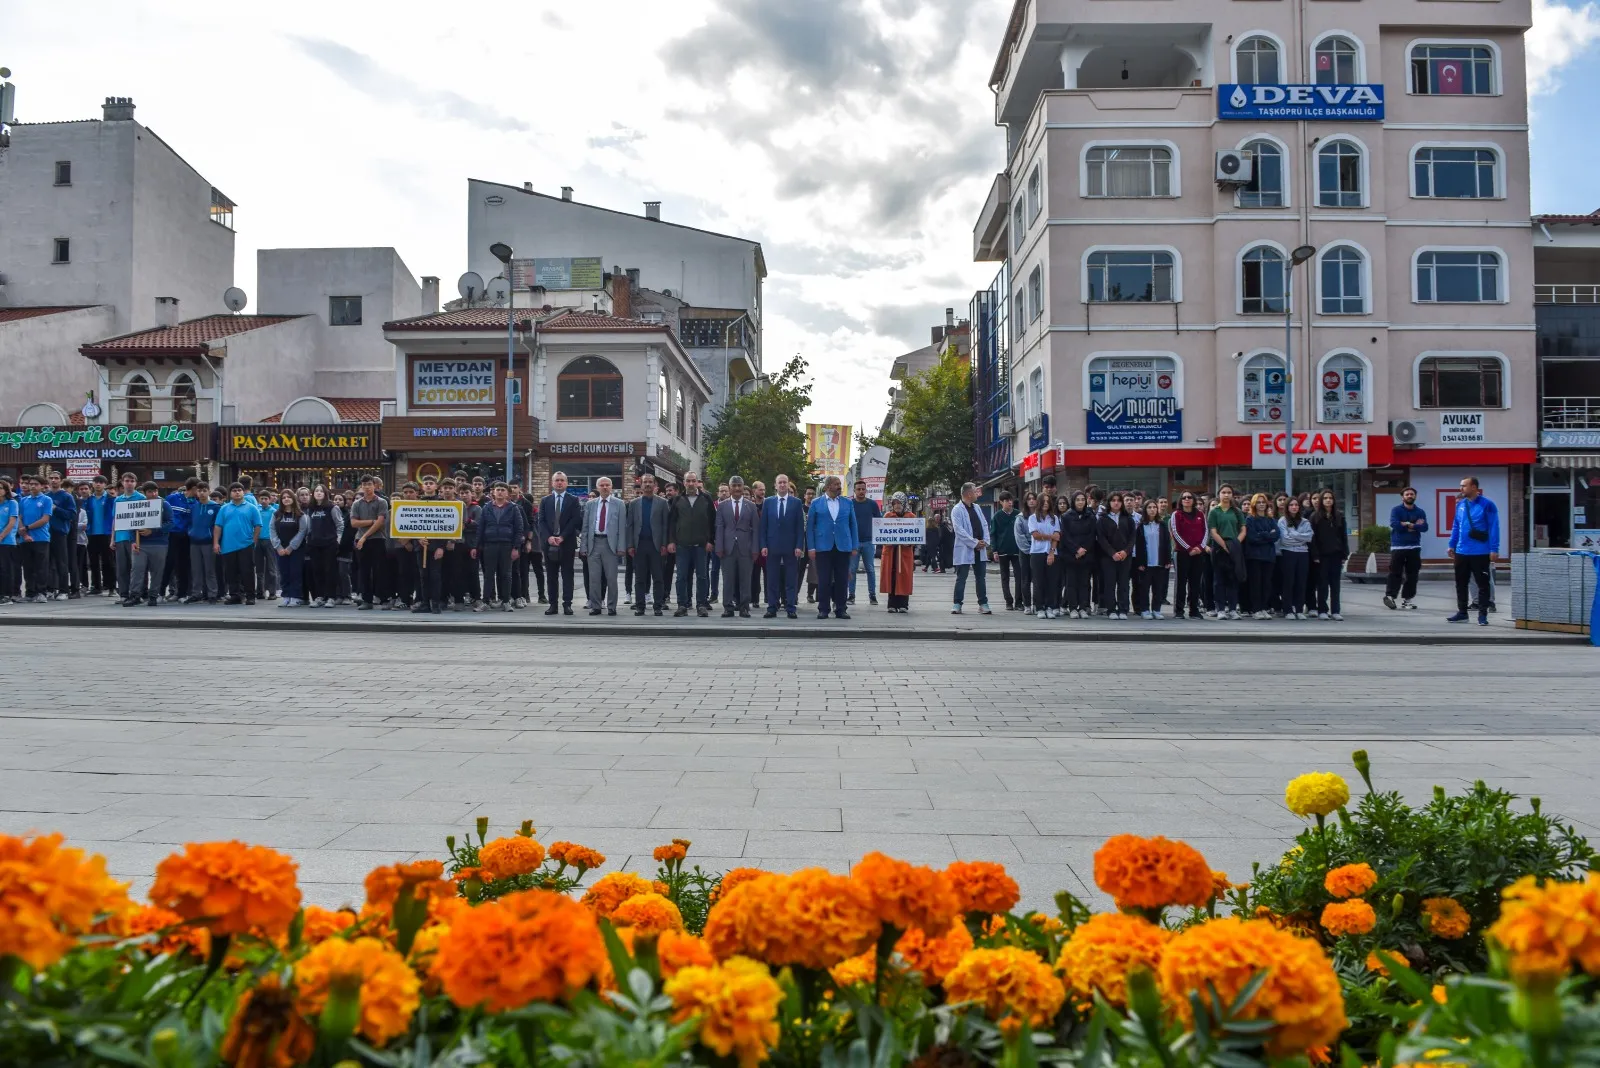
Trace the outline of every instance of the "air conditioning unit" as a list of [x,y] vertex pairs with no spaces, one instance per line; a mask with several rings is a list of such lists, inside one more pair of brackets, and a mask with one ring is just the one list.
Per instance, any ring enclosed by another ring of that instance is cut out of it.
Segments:
[[1427,423],[1422,420],[1390,420],[1389,425],[1389,431],[1395,446],[1416,446],[1424,444],[1427,439]]
[[1001,436],[1010,436],[1015,434],[1015,424],[1013,419],[1009,416],[1005,415],[997,416],[997,433]]
[[1215,181],[1222,186],[1239,186],[1248,185],[1253,179],[1253,155],[1241,150],[1223,150],[1216,153]]
[[1026,429],[1030,435],[1037,435],[1041,433],[1043,429],[1043,420],[1041,415],[1035,415],[1028,420],[1026,424]]

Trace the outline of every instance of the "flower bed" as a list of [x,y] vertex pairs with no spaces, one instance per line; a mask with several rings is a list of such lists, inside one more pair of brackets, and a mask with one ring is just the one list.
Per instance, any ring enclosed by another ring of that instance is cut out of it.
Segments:
[[1342,776],[1313,772],[1288,784],[1285,804],[1312,823],[1285,855],[1236,885],[1185,843],[1118,835],[1095,854],[1095,880],[1118,910],[1097,915],[1063,892],[1055,914],[1017,911],[1018,887],[999,864],[960,861],[941,871],[870,853],[846,877],[815,869],[780,875],[744,868],[717,875],[689,866],[690,841],[675,840],[656,849],[657,874],[601,873],[607,858],[575,842],[540,843],[531,824],[492,839],[486,821],[447,847],[448,859],[386,866],[369,873],[360,909],[302,908],[291,858],[239,842],[193,843],[158,864],[149,904],[134,904],[102,863],[54,837],[0,837],[0,1064],[198,1066],[651,1065],[940,1066],[995,1065],[1242,1066],[1258,1063],[1557,1065],[1600,1062],[1600,879],[1589,843],[1539,810],[1515,813],[1510,795],[1483,786],[1415,808],[1372,787],[1365,753],[1355,755],[1367,792],[1354,806]]

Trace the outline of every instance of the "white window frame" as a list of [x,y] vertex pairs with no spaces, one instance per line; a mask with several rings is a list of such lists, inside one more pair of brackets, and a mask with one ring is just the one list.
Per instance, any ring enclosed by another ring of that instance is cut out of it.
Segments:
[[1044,368],[1041,364],[1031,369],[1028,376],[1028,385],[1030,412],[1029,416],[1030,420],[1045,415],[1045,404],[1046,388]]
[[1245,312],[1243,308],[1244,299],[1243,264],[1247,254],[1255,249],[1266,247],[1275,250],[1283,259],[1285,270],[1285,287],[1288,306],[1291,312],[1293,308],[1293,274],[1289,264],[1291,257],[1289,249],[1275,241],[1267,239],[1256,239],[1241,248],[1235,259],[1235,291],[1236,295],[1235,308],[1238,315],[1281,315],[1281,312]]
[[1306,82],[1316,84],[1316,51],[1326,40],[1336,37],[1342,38],[1354,46],[1356,54],[1355,59],[1356,67],[1354,84],[1368,84],[1367,55],[1363,40],[1356,34],[1347,30],[1331,29],[1318,35],[1311,43],[1307,51]]
[[1242,188],[1234,193],[1234,207],[1239,210],[1248,211],[1271,211],[1282,210],[1292,207],[1293,185],[1293,160],[1287,144],[1280,138],[1272,134],[1261,132],[1246,136],[1237,143],[1236,150],[1243,152],[1253,143],[1263,141],[1271,143],[1278,148],[1283,172],[1283,204],[1279,207],[1267,207],[1245,206],[1240,203]]
[[[1413,252],[1410,259],[1411,300],[1413,304],[1442,305],[1459,307],[1488,306],[1508,304],[1510,291],[1509,276],[1509,261],[1506,253],[1502,248],[1491,246],[1449,246],[1430,245],[1417,247]],[[1492,301],[1457,302],[1453,301],[1421,301],[1418,274],[1421,256],[1428,253],[1446,253],[1493,254],[1499,259],[1499,299]]]
[[[1241,425],[1252,426],[1267,424],[1282,423],[1284,420],[1247,420],[1244,413],[1245,405],[1243,394],[1246,369],[1255,358],[1262,356],[1271,356],[1279,362],[1280,368],[1287,370],[1287,365],[1282,350],[1271,347],[1259,347],[1245,352],[1239,361],[1235,373],[1236,419]],[[1285,408],[1289,405],[1288,383],[1286,383],[1285,400]],[[1266,393],[1263,389],[1263,400]]]
[[1012,254],[1022,251],[1030,226],[1026,219],[1026,208],[1025,195],[1019,194],[1011,209],[1011,224],[1014,232],[1012,238]]
[[[1371,204],[1372,189],[1371,172],[1371,152],[1361,139],[1352,134],[1340,133],[1328,136],[1319,141],[1312,152],[1313,180],[1314,191],[1312,207],[1325,211],[1342,212],[1369,208]],[[1359,155],[1360,183],[1358,206],[1350,207],[1333,207],[1322,204],[1323,187],[1320,163],[1324,149],[1336,144],[1345,144],[1355,147]]]
[[1038,218],[1042,210],[1042,162],[1035,164],[1027,179],[1026,196],[1028,207],[1028,224],[1030,228]]
[[[1087,142],[1079,152],[1080,197],[1084,199],[1105,200],[1157,200],[1176,199],[1182,195],[1181,173],[1181,152],[1174,141],[1160,139],[1102,139]],[[1089,166],[1087,158],[1090,150],[1098,149],[1134,148],[1163,148],[1169,151],[1171,158],[1169,165],[1169,193],[1147,197],[1113,197],[1102,194],[1093,196],[1089,193]]]
[[1029,273],[1026,283],[1029,307],[1029,324],[1035,322],[1043,315],[1045,296],[1042,263],[1033,266]]
[[1026,381],[1019,381],[1015,388],[1016,395],[1014,402],[1016,409],[1014,413],[1014,424],[1020,433],[1030,417],[1028,412],[1027,401],[1028,394]]
[[[1183,302],[1183,255],[1175,246],[1155,244],[1140,244],[1120,245],[1092,245],[1084,250],[1080,259],[1080,303],[1089,304],[1090,288],[1088,273],[1088,260],[1092,254],[1103,252],[1164,252],[1170,254],[1173,259],[1172,301],[1168,302],[1126,302],[1130,306],[1142,306],[1151,307],[1162,306],[1168,303],[1179,304]],[[1101,306],[1117,306],[1125,302],[1101,302]]]
[[1459,47],[1475,46],[1488,48],[1491,54],[1491,92],[1487,94],[1460,94],[1468,98],[1498,97],[1504,95],[1504,65],[1502,52],[1498,43],[1488,39],[1456,38],[1419,38],[1408,41],[1403,53],[1408,95],[1438,96],[1450,94],[1419,94],[1416,88],[1413,70],[1413,51],[1418,46],[1437,45]]
[[1097,360],[1132,359],[1169,359],[1174,361],[1174,396],[1180,409],[1185,408],[1185,382],[1184,361],[1180,353],[1164,350],[1142,350],[1114,351],[1104,350],[1090,353],[1084,358],[1081,375],[1081,395],[1086,409],[1089,405],[1088,400],[1090,392],[1090,376],[1093,370],[1093,365]]
[[[1373,314],[1374,299],[1373,286],[1373,263],[1371,253],[1363,246],[1352,240],[1341,238],[1319,248],[1315,260],[1314,315],[1335,317],[1341,319]],[[1323,264],[1325,256],[1335,249],[1344,247],[1355,249],[1362,257],[1362,288],[1363,310],[1359,312],[1323,312]]]
[[1329,350],[1318,361],[1312,385],[1312,394],[1317,400],[1314,409],[1317,423],[1325,425],[1350,425],[1346,423],[1323,423],[1320,396],[1322,388],[1322,376],[1327,364],[1337,356],[1353,356],[1364,366],[1364,385],[1362,401],[1362,423],[1369,423],[1373,422],[1374,394],[1376,383],[1372,362],[1359,350],[1349,347],[1342,347]]
[[[1472,203],[1487,200],[1506,200],[1507,167],[1506,154],[1502,146],[1493,142],[1453,142],[1423,141],[1413,145],[1408,154],[1408,185],[1411,198],[1435,201]],[[1490,198],[1445,198],[1419,195],[1416,180],[1416,166],[1419,152],[1428,149],[1490,151],[1495,155],[1494,192]]]
[[1240,33],[1229,50],[1230,66],[1230,80],[1236,84],[1240,84],[1239,67],[1239,48],[1250,39],[1259,37],[1269,40],[1274,43],[1278,51],[1280,84],[1290,83],[1290,72],[1287,68],[1290,52],[1287,48],[1283,39],[1276,33],[1263,29],[1252,29]]
[[1501,387],[1502,403],[1499,408],[1472,408],[1467,410],[1492,411],[1510,410],[1513,404],[1511,366],[1506,355],[1502,352],[1483,350],[1429,350],[1420,353],[1414,358],[1411,371],[1412,409],[1418,412],[1449,410],[1436,407],[1423,408],[1420,403],[1420,365],[1427,358],[1454,359],[1479,359],[1492,358],[1500,362],[1502,379]]

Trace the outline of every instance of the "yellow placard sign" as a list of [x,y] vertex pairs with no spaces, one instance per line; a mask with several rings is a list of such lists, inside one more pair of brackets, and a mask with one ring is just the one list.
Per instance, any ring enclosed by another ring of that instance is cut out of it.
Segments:
[[391,502],[388,536],[398,539],[458,539],[462,537],[464,521],[464,503],[460,501],[418,501],[396,500]]

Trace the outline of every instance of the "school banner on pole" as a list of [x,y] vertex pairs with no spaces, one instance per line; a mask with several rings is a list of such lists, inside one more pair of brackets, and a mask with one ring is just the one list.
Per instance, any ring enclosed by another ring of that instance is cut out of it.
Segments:
[[852,426],[848,425],[807,423],[806,428],[807,456],[820,480],[832,475],[843,478],[850,467]]
[[873,446],[864,453],[860,466],[860,477],[865,481],[868,498],[877,501],[880,507],[886,505],[885,496],[887,469],[892,453],[886,446]]

